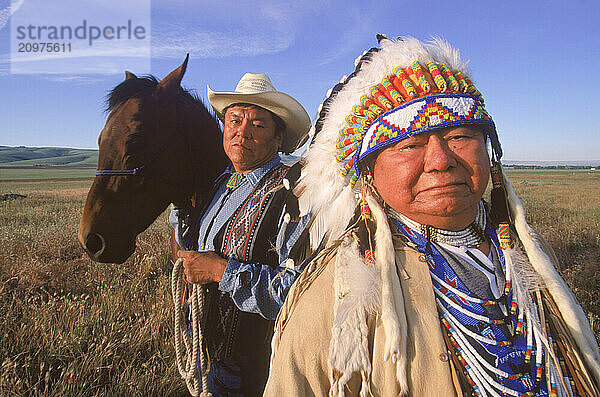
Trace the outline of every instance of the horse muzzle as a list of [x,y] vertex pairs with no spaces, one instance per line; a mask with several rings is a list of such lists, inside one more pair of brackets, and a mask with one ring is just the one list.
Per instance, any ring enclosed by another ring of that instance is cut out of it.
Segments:
[[121,264],[135,251],[135,237],[131,239],[113,239],[107,238],[101,233],[92,231],[84,232],[80,229],[78,236],[80,243],[88,255],[93,261],[105,263],[112,263]]

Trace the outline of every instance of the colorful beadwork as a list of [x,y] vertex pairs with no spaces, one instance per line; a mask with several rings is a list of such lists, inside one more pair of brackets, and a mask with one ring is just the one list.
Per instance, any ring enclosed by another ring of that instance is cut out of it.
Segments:
[[381,92],[380,91],[380,85],[373,87],[369,88],[369,92],[373,99],[373,101],[383,108],[389,110],[393,108],[393,105],[391,101]]
[[397,91],[391,82],[388,78],[383,78],[381,82],[382,87],[383,86],[384,90],[383,94],[388,94],[390,97],[395,103],[394,105],[396,106],[400,105],[403,101],[403,99],[399,92]]
[[367,108],[368,110],[374,114],[379,115],[383,113],[384,111],[385,110],[375,104],[368,96],[364,95],[362,96],[361,96],[360,100],[363,106]]
[[499,236],[500,246],[502,249],[506,249],[510,248],[511,244],[510,229],[508,224],[506,223],[502,223],[498,225],[499,232]]
[[445,92],[445,91],[447,87],[445,79],[442,76],[437,66],[434,62],[428,62],[426,65],[437,87],[440,91],[441,92]]
[[355,142],[362,140],[364,134],[354,134],[356,135],[351,135],[350,137],[336,143],[336,148],[343,148]]
[[468,88],[468,84],[464,78],[462,74],[459,70],[455,70],[454,73],[454,75],[458,82],[459,86],[459,90],[464,93],[466,93]]
[[363,218],[363,219],[370,220],[371,218],[371,211],[369,207],[367,202],[365,200],[361,200],[360,204],[361,214]]
[[479,97],[481,97],[481,94],[474,85],[470,79],[466,76],[464,76],[464,78],[468,85],[467,93]]
[[375,264],[375,260],[374,251],[369,249],[368,249],[366,250],[365,251],[365,258],[367,262],[371,264]]
[[344,169],[340,173],[342,177],[344,177],[352,170],[353,172],[354,158],[352,158],[344,165]]
[[413,70],[416,77],[420,86],[425,93],[431,92],[431,88],[428,81],[426,77],[422,66],[421,65],[418,61],[414,61],[410,68]]
[[343,128],[339,131],[340,135],[345,136],[350,136],[356,134],[363,134],[369,129],[365,126],[361,126],[359,127],[347,127]]
[[[477,98],[464,94],[449,95],[445,94],[438,94],[416,99],[385,113],[370,125],[362,140],[362,145],[355,155],[360,161],[374,151],[380,148],[383,142],[387,145],[420,133],[445,126],[460,125],[471,125],[476,124],[489,126],[493,128],[493,122]],[[359,172],[355,162],[355,172]]]
[[369,111],[368,109],[363,106],[359,105],[354,105],[352,109],[352,111],[355,115],[362,116],[369,118],[375,118],[375,115],[370,112]]
[[451,91],[454,91],[459,92],[459,85],[457,81],[452,72],[448,66],[442,63],[438,66],[441,72],[443,77],[446,79],[447,83],[448,84]]
[[357,142],[352,145],[336,156],[336,161],[341,162],[345,160],[349,155],[355,152],[357,148],[360,144],[360,142]]
[[234,189],[238,187],[241,183],[243,181],[244,175],[238,172],[234,172],[229,179],[226,185],[227,188]]
[[[398,89],[403,89],[407,93],[409,97],[414,98],[418,96],[416,89],[412,81],[404,70],[400,67],[396,67],[394,71],[396,78],[390,80],[394,86]],[[397,80],[398,84],[395,83]]]
[[[486,226],[486,233],[499,256],[506,278],[506,283],[503,295],[493,303],[499,307],[510,306],[507,318],[491,318],[481,299],[471,295],[466,287],[434,245],[428,245],[428,240],[415,229],[410,229],[393,217],[395,229],[416,246],[419,252],[424,253],[429,252],[426,256],[432,278],[435,297],[444,331],[449,342],[448,347],[476,395],[501,395],[516,396],[537,395],[538,391],[544,396],[547,389],[543,379],[547,378],[552,380],[553,369],[544,370],[545,348],[538,334],[533,332],[531,322],[525,316],[523,308],[517,301],[512,289],[510,268],[505,265],[496,235],[490,226]],[[497,359],[491,360],[482,356],[477,345]],[[535,357],[535,365],[530,365],[533,354]],[[506,332],[497,327],[508,327]]]
[[351,115],[346,116],[346,120],[348,123],[359,124],[364,126],[368,126],[370,124],[368,119],[364,117],[360,117],[354,114],[349,114]]

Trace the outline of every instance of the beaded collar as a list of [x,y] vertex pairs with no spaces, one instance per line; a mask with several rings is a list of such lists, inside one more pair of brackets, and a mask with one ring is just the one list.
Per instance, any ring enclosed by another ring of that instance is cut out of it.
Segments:
[[419,224],[393,209],[388,207],[389,214],[406,225],[410,228],[418,232],[432,242],[444,243],[452,246],[459,247],[463,246],[472,247],[476,247],[482,244],[485,240],[485,236],[484,231],[486,223],[486,212],[484,202],[480,201],[477,207],[477,213],[474,221],[465,229],[458,231],[453,231],[435,228],[432,226]]

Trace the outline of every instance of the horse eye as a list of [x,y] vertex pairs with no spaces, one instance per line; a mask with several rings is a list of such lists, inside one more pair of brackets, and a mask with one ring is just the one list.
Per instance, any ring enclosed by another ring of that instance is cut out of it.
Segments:
[[125,144],[125,148],[127,153],[138,154],[144,151],[144,146],[143,142],[139,139],[130,139],[132,140],[128,140]]

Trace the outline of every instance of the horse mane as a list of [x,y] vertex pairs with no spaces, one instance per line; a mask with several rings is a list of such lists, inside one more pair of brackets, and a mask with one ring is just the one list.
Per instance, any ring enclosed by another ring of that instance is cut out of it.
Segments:
[[[159,82],[154,75],[146,75],[135,78],[127,79],[116,86],[106,95],[105,104],[105,112],[109,113],[119,105],[132,98],[138,98],[149,94],[155,90]],[[185,99],[206,110],[215,123],[219,126],[219,120],[212,107],[207,107],[197,93],[188,89],[180,88],[178,97]]]

